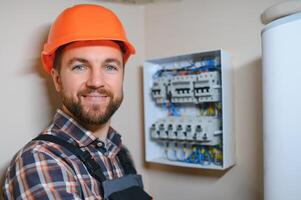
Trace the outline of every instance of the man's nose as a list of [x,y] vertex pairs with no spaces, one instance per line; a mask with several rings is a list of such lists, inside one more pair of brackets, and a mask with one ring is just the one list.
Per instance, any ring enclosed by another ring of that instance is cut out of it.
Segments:
[[99,70],[91,70],[90,72],[86,83],[88,87],[97,88],[104,86],[104,81],[102,72]]

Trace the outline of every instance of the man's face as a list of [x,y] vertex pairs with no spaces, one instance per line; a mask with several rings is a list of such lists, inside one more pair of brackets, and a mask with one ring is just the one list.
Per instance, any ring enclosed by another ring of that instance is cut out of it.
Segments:
[[87,127],[101,125],[106,123],[121,104],[123,97],[123,57],[119,47],[116,43],[109,41],[87,41],[83,42],[75,42],[65,47],[61,56],[61,67],[59,72],[53,69],[52,74],[56,90],[61,93],[63,106],[63,110],[70,114],[78,120],[78,122]]

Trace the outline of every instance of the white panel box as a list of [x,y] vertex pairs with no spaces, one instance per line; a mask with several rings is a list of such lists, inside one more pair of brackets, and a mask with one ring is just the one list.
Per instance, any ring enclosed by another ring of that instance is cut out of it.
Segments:
[[232,76],[229,57],[223,50],[216,50],[214,51],[203,52],[158,59],[149,60],[144,62],[144,92],[145,136],[145,157],[147,162],[151,162],[177,166],[223,170],[235,164],[235,144],[233,128],[233,109]]

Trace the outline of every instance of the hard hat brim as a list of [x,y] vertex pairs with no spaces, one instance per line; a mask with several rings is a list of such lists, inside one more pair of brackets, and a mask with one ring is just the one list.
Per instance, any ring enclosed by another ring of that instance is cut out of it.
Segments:
[[99,40],[118,41],[123,42],[125,46],[126,50],[123,57],[124,57],[124,63],[126,63],[130,55],[134,55],[136,52],[136,51],[133,45],[127,41],[118,40],[110,39],[111,38],[105,39],[101,39],[94,37],[96,38],[86,39],[88,38],[82,39],[78,39],[70,40],[66,39],[65,41],[58,41],[57,43],[53,43],[50,45],[49,45],[46,43],[44,47],[44,51],[42,51],[41,56],[42,63],[46,72],[50,73],[52,68],[53,68],[55,53],[57,49],[61,46],[66,45],[66,44],[78,41],[95,41]]

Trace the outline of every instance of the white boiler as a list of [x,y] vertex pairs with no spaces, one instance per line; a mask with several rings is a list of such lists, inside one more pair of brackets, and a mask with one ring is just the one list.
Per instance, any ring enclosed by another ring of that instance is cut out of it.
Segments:
[[269,9],[262,15],[263,21],[268,22],[262,32],[262,63],[263,72],[262,76],[263,82],[263,122],[264,164],[264,200],[301,200],[301,1],[291,1],[295,6],[290,6],[289,1]]

